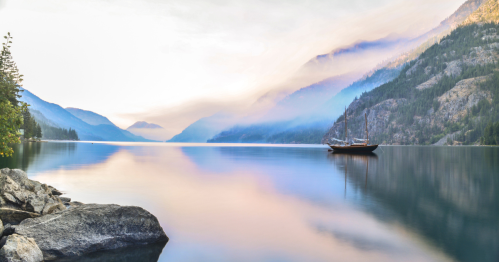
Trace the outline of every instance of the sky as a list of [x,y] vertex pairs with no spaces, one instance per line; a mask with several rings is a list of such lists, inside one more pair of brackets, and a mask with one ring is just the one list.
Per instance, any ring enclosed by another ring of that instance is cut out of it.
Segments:
[[[13,37],[12,54],[24,78],[24,87],[45,100],[66,107],[74,107],[92,111],[105,116],[121,128],[125,128],[137,121],[152,119],[158,124],[168,129],[169,135],[177,133],[194,121],[222,110],[242,111],[270,91],[284,87],[292,91],[321,80],[324,76],[315,75],[295,81],[297,73],[313,57],[362,40],[374,40],[388,36],[403,37],[415,37],[436,26],[458,8],[465,0],[270,0],[264,1],[204,0],[0,0],[0,34],[11,32]],[[331,75],[339,75],[353,69],[357,65],[351,64],[331,71]],[[375,65],[380,58],[370,60]]]

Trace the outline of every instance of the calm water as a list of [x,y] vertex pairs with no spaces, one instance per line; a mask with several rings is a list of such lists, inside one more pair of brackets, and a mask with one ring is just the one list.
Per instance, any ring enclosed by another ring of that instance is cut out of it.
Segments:
[[0,160],[0,167],[20,168],[26,170],[31,178],[54,186],[66,192],[71,199],[87,203],[112,203],[142,206],[157,216],[171,241],[163,248],[157,246],[91,255],[74,261],[348,261],[499,261],[499,148],[465,147],[383,147],[371,155],[330,154],[323,146],[278,146],[117,143],[32,143],[16,146],[14,158]]

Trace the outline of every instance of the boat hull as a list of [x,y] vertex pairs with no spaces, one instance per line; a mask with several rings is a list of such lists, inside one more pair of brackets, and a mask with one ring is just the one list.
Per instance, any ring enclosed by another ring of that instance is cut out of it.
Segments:
[[329,145],[333,150],[335,152],[371,152],[377,149],[378,145],[359,146],[341,146]]

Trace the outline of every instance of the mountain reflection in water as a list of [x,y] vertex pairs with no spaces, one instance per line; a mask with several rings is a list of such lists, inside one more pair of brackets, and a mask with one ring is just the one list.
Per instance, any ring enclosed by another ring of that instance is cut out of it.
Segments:
[[[467,147],[383,147],[374,154],[364,155],[332,154],[325,147],[194,144],[134,143],[36,143],[16,146],[14,159],[0,159],[0,167],[24,168],[32,178],[54,186],[66,192],[72,199],[88,203],[111,203],[142,206],[157,216],[170,239],[158,261],[497,261],[499,257],[499,191],[499,162],[499,148]],[[131,252],[103,252],[68,261],[125,261],[138,254],[149,254],[154,262],[158,248],[140,247]]]

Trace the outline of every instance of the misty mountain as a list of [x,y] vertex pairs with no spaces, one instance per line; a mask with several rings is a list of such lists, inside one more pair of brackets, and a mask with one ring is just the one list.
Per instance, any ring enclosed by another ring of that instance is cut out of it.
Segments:
[[223,130],[228,127],[227,123],[230,118],[230,116],[218,113],[209,117],[202,118],[185,128],[181,133],[176,135],[166,142],[193,142],[204,143],[211,138]]
[[144,121],[139,121],[135,123],[134,124],[127,128],[127,130],[136,129],[162,129],[164,128],[156,124],[150,123],[148,123]]
[[159,141],[163,141],[168,137],[165,137],[165,132],[164,128],[156,124],[150,123],[148,123],[144,121],[138,121],[126,129],[126,130],[135,135],[144,137],[145,138]]
[[64,109],[67,111],[78,118],[91,125],[101,125],[99,124],[110,125],[115,126],[110,120],[103,116],[90,111],[84,110],[81,109],[68,107]]
[[347,104],[347,101],[352,101],[363,93],[391,80],[397,76],[402,69],[402,66],[390,69],[386,68],[380,69],[369,75],[353,83],[322,104],[317,106],[313,111],[287,121],[279,121],[255,124],[247,126],[236,126],[228,130],[221,132],[207,142],[246,143],[302,143],[317,144],[321,142],[322,137],[331,125],[336,117],[344,110],[343,106]]
[[[37,122],[44,123],[53,126],[67,129],[71,128],[76,130],[80,139],[80,140],[101,141],[150,141],[142,137],[136,136],[125,130],[120,129],[111,123],[111,125],[106,124],[92,125],[75,116],[57,104],[47,102],[41,99],[27,90],[23,88],[22,97],[18,100],[25,102],[30,105],[30,109]],[[97,118],[106,118],[90,111],[86,111],[88,115],[97,115]]]
[[[336,77],[328,78],[315,84],[302,88],[279,101],[260,121],[251,125],[237,124],[215,135],[209,142],[251,142],[248,136],[255,138],[254,142],[279,143],[320,143],[322,136],[319,132],[325,132],[349,103],[362,94],[394,79],[399,75],[405,64],[415,59],[422,53],[438,41],[461,23],[486,0],[468,0],[462,5],[450,16],[433,29],[419,37],[412,39],[385,38],[374,41],[363,41],[350,46],[334,50],[327,54],[319,55],[308,62],[304,67],[310,70],[324,70],[329,64],[337,62],[343,56],[393,49],[400,50],[401,55],[384,61],[380,61],[379,65],[361,78],[351,84],[345,81],[348,77]],[[197,130],[198,134],[203,133],[202,130]],[[336,93],[341,88],[341,92]]]
[[297,117],[309,114],[317,110],[317,108],[327,101],[341,90],[352,83],[352,76],[357,74],[353,73],[351,74],[331,77],[319,82],[300,89],[285,97],[281,100],[263,116],[261,117],[260,122],[291,120]]
[[[467,19],[464,26],[460,26],[442,40],[439,44],[435,44],[404,68],[397,78],[366,93],[349,105],[347,110],[349,139],[364,136],[364,115],[367,114],[370,139],[373,143],[396,144],[478,144],[488,125],[499,121],[499,41],[497,20],[499,16],[496,0],[490,0],[481,7]],[[326,143],[332,138],[344,138],[345,121],[340,117],[323,138],[321,142]],[[478,25],[469,21],[479,21]]]

